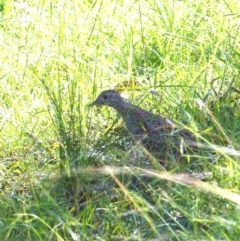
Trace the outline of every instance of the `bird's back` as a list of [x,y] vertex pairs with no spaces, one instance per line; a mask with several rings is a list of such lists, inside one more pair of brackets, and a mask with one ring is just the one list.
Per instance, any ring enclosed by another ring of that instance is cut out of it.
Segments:
[[135,139],[139,142],[154,156],[158,159],[166,159],[166,156],[173,156],[178,159],[184,151],[185,148],[184,145],[191,141],[195,143],[195,138],[188,130],[178,128],[172,121],[166,118],[159,116],[135,106],[130,109],[125,111],[125,112],[122,116],[130,133],[134,136]]

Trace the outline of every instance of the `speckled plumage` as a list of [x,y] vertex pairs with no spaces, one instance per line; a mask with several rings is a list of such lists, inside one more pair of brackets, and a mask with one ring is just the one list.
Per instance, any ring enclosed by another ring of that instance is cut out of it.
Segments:
[[190,146],[196,146],[195,138],[189,131],[182,129],[177,128],[175,124],[171,120],[154,114],[128,102],[115,91],[111,90],[106,90],[101,93],[94,102],[92,102],[91,106],[96,105],[100,106],[105,105],[114,108],[122,117],[129,131],[133,136],[137,142],[143,145],[145,149],[155,157],[162,163],[172,158],[179,159],[182,153]]

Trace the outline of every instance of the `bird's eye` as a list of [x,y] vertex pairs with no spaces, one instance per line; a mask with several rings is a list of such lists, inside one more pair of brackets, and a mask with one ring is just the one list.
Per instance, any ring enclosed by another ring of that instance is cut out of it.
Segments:
[[105,95],[103,95],[103,99],[106,100],[107,98],[107,96]]

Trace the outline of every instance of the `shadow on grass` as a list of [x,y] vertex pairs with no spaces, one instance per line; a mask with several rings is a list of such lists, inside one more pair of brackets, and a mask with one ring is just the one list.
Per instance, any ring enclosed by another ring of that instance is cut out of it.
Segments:
[[21,192],[13,194],[2,193],[3,201],[8,204],[2,214],[3,220],[0,234],[1,240],[49,240],[94,240],[98,239],[105,240],[147,240],[151,239],[164,240],[187,240],[206,239],[213,236],[215,240],[226,237],[233,240],[240,231],[235,225],[239,220],[239,208],[233,203],[240,204],[240,195],[219,187],[213,182],[217,178],[216,171],[205,177],[205,181],[199,180],[205,175],[177,174],[134,167],[127,167],[91,166],[89,167],[79,167],[72,170],[72,176],[59,175],[46,178],[37,184],[29,183],[29,187]]

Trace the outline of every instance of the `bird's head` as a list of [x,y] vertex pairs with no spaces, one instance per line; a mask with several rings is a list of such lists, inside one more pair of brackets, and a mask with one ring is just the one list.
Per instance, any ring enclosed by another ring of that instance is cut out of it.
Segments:
[[96,100],[91,103],[90,106],[100,106],[104,105],[109,106],[115,108],[119,105],[125,102],[125,101],[120,95],[120,94],[113,90],[105,90],[107,91],[103,91],[96,99]]

